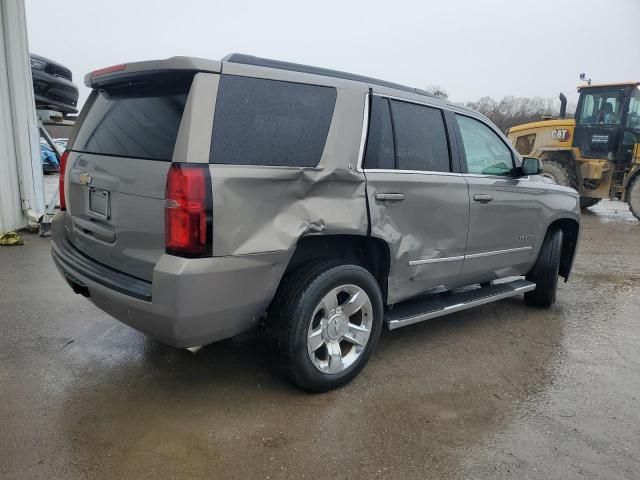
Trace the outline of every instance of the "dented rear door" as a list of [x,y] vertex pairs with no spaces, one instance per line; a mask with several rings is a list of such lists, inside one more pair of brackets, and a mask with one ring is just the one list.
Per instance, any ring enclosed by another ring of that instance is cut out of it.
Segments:
[[455,286],[463,265],[469,217],[469,201],[467,184],[460,174],[452,171],[452,158],[443,111],[434,107],[373,95],[371,102],[371,110],[366,152],[363,165],[366,177],[371,219],[371,235],[381,238],[389,244],[391,256],[388,298],[389,303],[395,303],[433,289],[449,289]]

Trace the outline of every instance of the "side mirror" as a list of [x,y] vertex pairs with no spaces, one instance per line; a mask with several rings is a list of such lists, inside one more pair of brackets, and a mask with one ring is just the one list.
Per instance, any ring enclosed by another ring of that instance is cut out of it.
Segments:
[[529,175],[538,175],[542,173],[543,169],[541,160],[537,158],[533,157],[523,157],[522,166],[521,165],[522,174],[526,176]]

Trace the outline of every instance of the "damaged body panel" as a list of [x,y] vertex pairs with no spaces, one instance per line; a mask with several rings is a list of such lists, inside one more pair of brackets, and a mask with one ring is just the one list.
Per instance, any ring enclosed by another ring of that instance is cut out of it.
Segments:
[[[335,90],[335,102],[320,159],[316,166],[260,165],[227,165],[213,163],[211,167],[214,205],[214,255],[234,255],[269,251],[292,250],[300,238],[312,234],[345,234],[366,235],[368,226],[364,175],[356,170],[362,132],[366,86],[352,82],[252,66],[229,63],[223,67],[223,76],[246,77],[275,81],[324,86]],[[213,122],[212,161],[216,161],[216,130],[218,124],[228,119],[218,110]]]

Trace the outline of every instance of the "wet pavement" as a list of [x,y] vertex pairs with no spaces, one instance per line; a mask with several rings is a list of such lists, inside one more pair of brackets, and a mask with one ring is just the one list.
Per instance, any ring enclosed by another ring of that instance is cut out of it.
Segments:
[[323,395],[305,394],[271,373],[261,335],[253,333],[206,347],[196,355],[166,347],[115,321],[69,289],[53,268],[46,239],[28,235],[26,247],[0,248],[0,478],[42,479],[57,478],[218,478],[222,479],[377,478],[425,479],[430,478],[640,478],[640,227],[622,203],[604,202],[583,217],[582,242],[571,282],[560,285],[558,303],[550,310],[528,308],[518,297],[392,332],[383,332],[379,348],[368,367],[349,387]]

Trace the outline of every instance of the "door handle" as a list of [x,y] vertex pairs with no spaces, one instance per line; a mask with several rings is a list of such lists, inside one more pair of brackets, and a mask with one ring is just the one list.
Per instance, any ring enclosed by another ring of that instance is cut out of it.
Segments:
[[493,196],[490,194],[474,194],[473,199],[478,202],[483,203],[487,203],[493,200]]
[[375,196],[376,200],[380,201],[389,202],[397,202],[401,201],[405,199],[405,195],[401,193],[377,193]]

